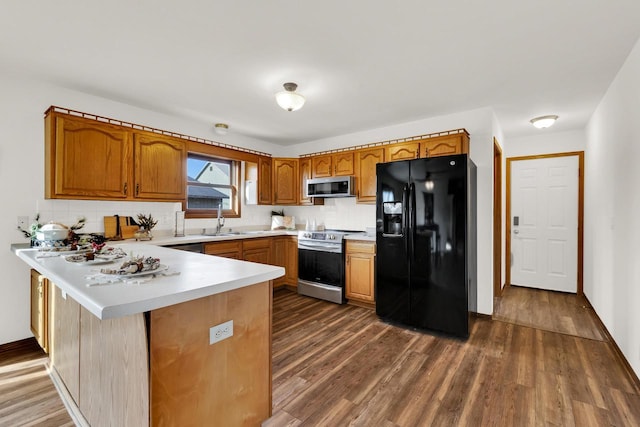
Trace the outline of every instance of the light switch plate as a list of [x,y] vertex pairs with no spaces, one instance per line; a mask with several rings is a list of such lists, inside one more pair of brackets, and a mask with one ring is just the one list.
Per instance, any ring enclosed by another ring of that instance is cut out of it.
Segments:
[[210,345],[215,343],[231,337],[233,336],[233,319],[224,323],[214,326],[210,328]]

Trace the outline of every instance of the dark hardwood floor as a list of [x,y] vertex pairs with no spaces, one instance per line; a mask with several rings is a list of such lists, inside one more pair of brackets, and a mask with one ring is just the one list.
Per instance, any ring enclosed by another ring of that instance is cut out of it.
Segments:
[[[338,305],[301,296],[286,290],[278,290],[274,295],[273,324],[273,415],[263,426],[455,426],[529,426],[548,425],[567,426],[640,426],[640,391],[617,358],[610,343],[506,322],[480,318],[474,319],[471,336],[467,341],[398,327],[381,322],[370,309],[346,305]],[[44,368],[45,356],[31,339],[0,347],[0,426],[72,426],[71,422]]]
[[597,340],[605,341],[606,337],[601,329],[591,306],[584,296],[569,293],[555,292],[517,286],[506,286],[501,297],[495,299],[495,312],[493,318],[499,320],[556,332]]

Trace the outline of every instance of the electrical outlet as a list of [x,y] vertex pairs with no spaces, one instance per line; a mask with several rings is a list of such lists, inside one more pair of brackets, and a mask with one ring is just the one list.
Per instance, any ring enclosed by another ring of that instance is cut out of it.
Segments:
[[27,216],[18,216],[17,219],[17,226],[24,230],[27,230],[29,227],[29,217]]
[[210,345],[215,343],[231,337],[233,336],[233,319],[224,323],[214,326],[210,328]]

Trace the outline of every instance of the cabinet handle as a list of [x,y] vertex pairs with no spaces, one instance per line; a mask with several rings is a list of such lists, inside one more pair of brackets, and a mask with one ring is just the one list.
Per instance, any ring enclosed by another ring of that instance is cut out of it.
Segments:
[[425,157],[429,157],[428,150],[428,148],[425,148]]
[[335,165],[334,168],[334,174],[337,174],[337,165]]
[[127,195],[128,187],[128,183],[125,182],[124,185],[123,191],[125,195]]
[[135,194],[135,196],[138,196],[139,194],[139,183],[136,183]]
[[420,158],[419,149],[419,147],[416,151],[416,158]]

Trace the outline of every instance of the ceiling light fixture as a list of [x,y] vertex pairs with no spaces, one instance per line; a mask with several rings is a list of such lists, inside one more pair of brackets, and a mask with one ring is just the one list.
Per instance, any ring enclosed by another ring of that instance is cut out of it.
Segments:
[[531,119],[530,122],[532,125],[539,129],[546,128],[552,126],[558,118],[558,116],[556,115],[544,115],[546,116],[542,116]]
[[305,97],[294,91],[297,89],[297,84],[292,82],[288,82],[283,85],[285,90],[280,92],[276,93],[275,97],[277,102],[280,107],[288,111],[295,111],[299,109],[303,106],[305,102]]
[[227,124],[221,123],[216,123],[214,126],[214,130],[217,134],[222,135],[223,135],[227,134],[229,126]]

